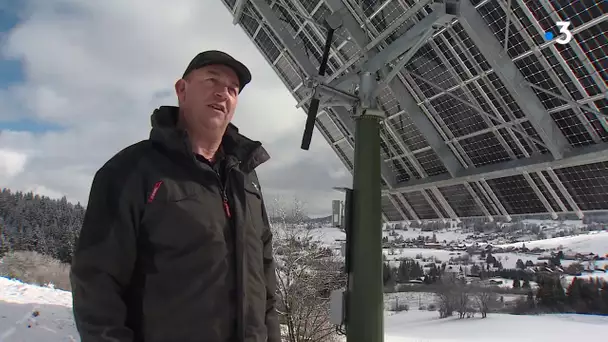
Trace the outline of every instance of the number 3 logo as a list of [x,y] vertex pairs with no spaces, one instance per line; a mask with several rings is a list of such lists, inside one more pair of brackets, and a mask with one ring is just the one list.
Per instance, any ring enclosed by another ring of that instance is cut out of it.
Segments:
[[564,36],[566,37],[561,37],[557,39],[556,40],[557,43],[562,45],[567,44],[571,41],[573,37],[572,33],[569,29],[569,27],[571,23],[568,21],[559,21],[561,22],[556,22],[556,25],[560,28],[559,32],[566,35]]

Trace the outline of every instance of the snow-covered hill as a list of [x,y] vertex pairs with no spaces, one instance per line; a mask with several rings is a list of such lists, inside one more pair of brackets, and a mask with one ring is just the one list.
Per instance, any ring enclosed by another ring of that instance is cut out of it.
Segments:
[[78,335],[75,326],[71,307],[72,303],[71,293],[46,287],[39,287],[0,277],[0,342],[56,342],[79,341]]
[[550,239],[521,242],[496,246],[497,247],[521,247],[524,243],[527,248],[532,249],[536,247],[546,249],[560,249],[569,250],[582,253],[593,253],[599,255],[603,255],[608,254],[608,232],[602,231],[573,236],[550,238]]
[[[439,320],[436,312],[412,310],[387,316],[385,320],[385,342],[510,342],[514,341],[523,342],[549,341],[554,342],[569,342],[573,340],[592,341],[602,341],[608,334],[608,317],[572,315],[521,316],[492,314],[486,319],[447,319]],[[0,277],[0,342],[72,342],[79,341],[72,317],[71,304],[71,296],[69,292],[30,285]]]

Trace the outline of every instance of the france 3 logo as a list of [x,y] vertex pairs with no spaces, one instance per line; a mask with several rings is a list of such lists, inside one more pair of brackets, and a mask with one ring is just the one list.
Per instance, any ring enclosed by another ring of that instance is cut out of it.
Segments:
[[555,37],[555,43],[563,45],[567,44],[573,39],[573,35],[570,29],[571,21],[559,21],[555,23],[558,27],[560,35],[556,39],[553,32],[549,31],[545,32],[544,37],[546,41],[552,41]]

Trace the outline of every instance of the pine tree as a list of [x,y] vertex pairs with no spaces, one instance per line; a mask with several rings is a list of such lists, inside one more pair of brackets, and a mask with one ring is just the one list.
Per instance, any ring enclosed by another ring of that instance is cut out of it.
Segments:
[[404,283],[408,282],[413,279],[415,279],[424,276],[424,271],[421,265],[417,261],[409,259],[401,261],[397,270],[397,281],[400,283]]
[[527,293],[526,302],[528,306],[529,309],[533,309],[537,306],[536,305],[534,298],[534,295],[532,291],[530,289]]
[[566,295],[562,285],[560,279],[555,279],[554,277],[553,281],[553,285],[552,290],[555,302],[555,307],[558,311],[559,312],[563,312],[565,303],[566,303]]
[[601,312],[604,314],[608,314],[608,281],[604,282],[601,288],[600,298]]
[[572,281],[568,287],[566,293],[568,305],[572,308],[577,312],[579,312],[580,308],[581,297],[582,287],[582,279],[574,277]]
[[513,289],[517,289],[521,288],[520,280],[517,278],[515,278],[513,282],[513,286],[512,284]]
[[516,268],[519,269],[525,269],[526,266],[525,266],[524,262],[520,259],[518,259],[516,263]]
[[566,295],[559,279],[551,276],[540,276],[538,280],[538,284],[539,286],[536,297],[538,301],[538,305],[548,310],[556,312],[562,312],[566,301]]
[[601,309],[601,299],[600,291],[601,285],[597,280],[584,281],[581,285],[581,302],[583,303],[585,311],[582,313],[595,314],[600,313]]
[[478,264],[473,264],[471,267],[470,271],[472,275],[480,275],[481,269]]
[[383,280],[384,286],[393,288],[396,284],[395,275],[393,271],[388,263],[383,263]]
[[57,200],[31,193],[13,192],[7,189],[0,189],[0,255],[8,251],[29,250],[47,255],[65,262],[70,262],[74,244],[83,221],[85,209],[79,203],[74,205],[68,202],[65,197]]

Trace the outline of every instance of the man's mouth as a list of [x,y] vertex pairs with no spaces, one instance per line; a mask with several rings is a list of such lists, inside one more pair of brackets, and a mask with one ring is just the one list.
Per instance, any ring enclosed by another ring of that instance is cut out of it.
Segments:
[[221,111],[223,113],[225,112],[225,108],[221,105],[217,104],[212,104],[208,106],[210,107],[217,110]]

